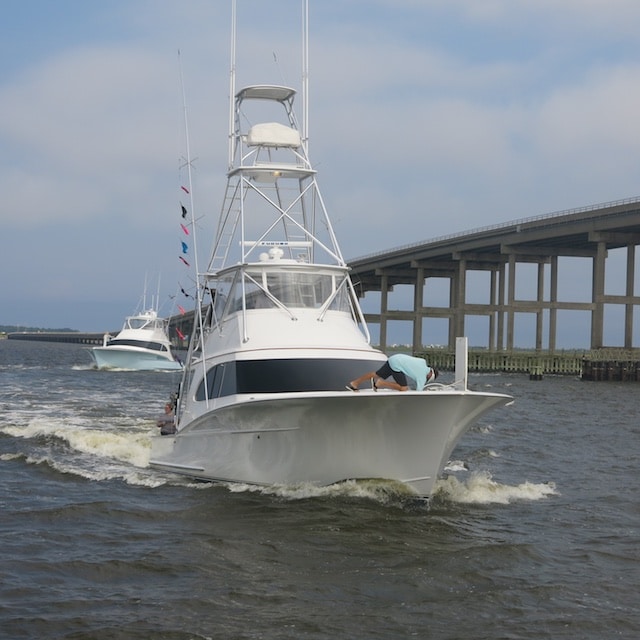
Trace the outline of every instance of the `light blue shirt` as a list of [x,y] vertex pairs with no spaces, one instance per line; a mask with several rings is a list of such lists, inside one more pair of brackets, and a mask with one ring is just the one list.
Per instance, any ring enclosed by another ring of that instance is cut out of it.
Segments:
[[389,366],[395,371],[402,372],[413,382],[409,386],[421,391],[426,385],[427,377],[431,370],[424,359],[403,354],[394,354],[388,358]]

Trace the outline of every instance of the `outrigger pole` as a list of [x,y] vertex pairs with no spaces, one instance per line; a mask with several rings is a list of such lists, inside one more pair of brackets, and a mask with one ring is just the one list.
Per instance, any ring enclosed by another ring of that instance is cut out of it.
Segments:
[[[192,233],[194,264],[196,283],[194,318],[194,323],[189,340],[189,345],[187,355],[187,362],[189,361],[196,346],[194,338],[202,335],[203,320],[202,315],[203,293],[201,283],[201,276],[199,268],[196,221],[194,205],[191,150],[190,149],[190,138],[184,81],[180,52],[178,49],[179,74],[182,98],[184,131],[185,131],[185,146],[189,202],[190,206],[190,218]],[[176,407],[176,427],[180,417],[180,397],[186,381],[187,366],[183,366],[183,372]]]

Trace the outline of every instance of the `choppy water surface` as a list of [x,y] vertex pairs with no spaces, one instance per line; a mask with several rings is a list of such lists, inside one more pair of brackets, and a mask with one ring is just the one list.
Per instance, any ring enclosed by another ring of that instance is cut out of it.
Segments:
[[0,340],[0,627],[2,638],[129,639],[431,638],[438,639],[640,638],[639,561],[640,506],[637,471],[640,448],[640,388],[632,383],[586,383],[573,378],[547,376],[542,382],[508,375],[471,376],[471,386],[511,393],[516,403],[487,415],[459,444],[430,509],[412,501],[401,486],[373,482],[349,483],[336,487],[289,486],[266,489],[196,483],[148,469],[149,437],[166,398],[178,383],[175,373],[93,371],[86,347]]

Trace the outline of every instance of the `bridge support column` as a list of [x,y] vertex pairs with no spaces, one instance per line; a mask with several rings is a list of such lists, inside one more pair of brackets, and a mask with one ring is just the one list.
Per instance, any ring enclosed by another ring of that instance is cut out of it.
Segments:
[[379,347],[382,351],[386,351],[387,345],[387,340],[388,296],[388,275],[381,275],[381,307],[380,312],[379,335]]
[[[490,351],[495,350],[496,340],[496,313],[498,312],[492,310],[489,315],[489,326],[488,347]],[[489,301],[490,305],[494,310],[497,305],[496,295],[497,296],[496,286],[497,280],[497,271],[493,268],[490,273],[490,294]]]
[[516,259],[514,254],[510,254],[509,257],[508,286],[507,317],[507,343],[506,347],[508,350],[512,350],[514,346],[514,334],[515,314],[514,310],[515,294]]
[[463,258],[458,261],[457,278],[456,297],[454,302],[455,306],[454,324],[455,334],[453,344],[450,339],[450,346],[455,347],[455,337],[465,336],[466,297],[466,277],[467,261]]
[[498,294],[498,313],[496,345],[498,349],[504,349],[504,336],[505,314],[504,310],[505,300],[505,280],[506,272],[505,265],[501,264],[498,270],[499,275]]
[[448,325],[448,346],[451,350],[457,336],[456,331],[456,318],[455,301],[457,300],[458,278],[457,271],[450,277],[449,286],[449,303],[450,311]]
[[[627,245],[627,252],[626,279],[626,295],[628,300],[632,300],[634,293],[635,254],[635,245]],[[625,322],[624,345],[627,350],[633,348],[633,328],[634,304],[628,301],[625,307]]]
[[548,348],[551,353],[555,352],[557,335],[557,310],[556,306],[557,301],[558,279],[558,260],[557,256],[552,256],[550,259],[550,301],[549,324],[549,329]]
[[422,329],[422,321],[423,317],[422,313],[423,301],[423,293],[425,281],[424,276],[424,269],[419,266],[416,270],[416,279],[414,287],[414,308],[413,331],[412,341],[413,343],[413,352],[415,353],[423,350]]
[[543,312],[544,294],[544,262],[538,262],[537,279],[537,297],[538,309],[536,313],[536,330],[535,347],[537,351],[542,350],[542,344],[543,324],[544,316]]
[[603,348],[603,324],[604,314],[603,303],[605,276],[606,242],[600,240],[597,244],[597,251],[593,261],[592,290],[592,302],[594,306],[592,311],[591,328],[591,349]]

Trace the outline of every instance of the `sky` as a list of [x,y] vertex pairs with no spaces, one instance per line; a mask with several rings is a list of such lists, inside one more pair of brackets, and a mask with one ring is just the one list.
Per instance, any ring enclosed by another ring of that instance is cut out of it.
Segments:
[[[436,237],[533,216],[640,195],[640,49],[637,45],[640,3],[633,0],[310,0],[310,155],[346,260]],[[162,315],[173,314],[182,289],[193,289],[193,273],[180,262],[180,209],[188,139],[193,169],[193,191],[199,251],[205,263],[223,194],[227,156],[231,0],[112,0],[98,3],[81,0],[25,0],[4,4],[0,32],[0,283],[0,324],[95,331],[118,330],[125,316],[140,307],[146,283],[147,303],[157,296]],[[238,0],[237,87],[258,82],[300,87],[301,0]]]

